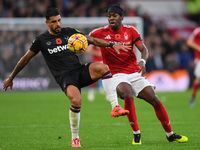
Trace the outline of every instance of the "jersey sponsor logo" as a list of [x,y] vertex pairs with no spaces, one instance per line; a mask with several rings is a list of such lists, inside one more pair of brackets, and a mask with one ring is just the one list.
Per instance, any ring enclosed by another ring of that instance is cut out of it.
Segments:
[[48,49],[49,54],[57,53],[58,52],[68,49],[68,45],[64,45],[60,46],[56,46],[58,47],[52,49]]
[[61,44],[62,42],[63,41],[59,38],[57,38],[56,41],[57,44]]
[[111,39],[110,35],[108,35],[104,38],[107,39]]
[[119,42],[113,41],[115,42],[112,41],[108,41],[114,43],[118,45],[130,45],[131,44],[130,41],[126,42]]

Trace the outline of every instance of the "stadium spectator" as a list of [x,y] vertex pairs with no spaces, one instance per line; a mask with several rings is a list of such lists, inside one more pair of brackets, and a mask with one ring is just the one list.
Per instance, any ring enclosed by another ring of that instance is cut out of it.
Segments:
[[197,27],[189,37],[187,41],[187,45],[194,49],[194,55],[195,67],[194,71],[195,79],[193,82],[192,89],[192,93],[190,101],[190,106],[194,107],[193,106],[195,105],[195,101],[196,93],[199,87],[200,83],[200,27]]
[[189,71],[190,71],[191,68],[193,68],[193,62],[192,64],[193,57],[191,52],[187,45],[184,43],[183,43],[181,47],[181,49],[178,54],[179,65],[179,69],[185,69]]
[[[148,50],[144,44],[138,32],[135,28],[131,26],[127,26],[122,24],[122,20],[124,19],[123,10],[119,5],[113,5],[108,8],[107,13],[109,25],[105,26],[101,28],[95,29],[90,33],[90,36],[98,38],[105,39],[110,42],[117,43],[124,43],[125,45],[132,46],[132,50],[127,52],[122,51],[118,53],[109,48],[101,48],[102,55],[104,63],[108,65],[113,76],[119,97],[124,100],[124,105],[125,109],[129,110],[129,114],[127,115],[128,119],[133,131],[133,139],[132,144],[141,144],[141,135],[139,127],[137,122],[137,118],[134,103],[133,95],[139,98],[144,100],[148,103],[152,105],[155,111],[156,115],[158,119],[161,123],[166,133],[167,140],[170,142],[177,141],[181,143],[187,142],[188,138],[186,136],[182,136],[174,133],[172,130],[169,118],[166,110],[162,103],[156,95],[154,91],[154,86],[144,77],[146,72],[145,64],[148,57]],[[141,61],[137,64],[136,60],[136,56],[133,49],[133,43],[141,53]]]
[[[49,29],[49,30],[40,35],[36,37],[32,44],[30,48],[23,57],[19,60],[17,64],[8,78],[4,81],[3,88],[6,91],[9,86],[12,92],[13,81],[15,77],[28,63],[33,57],[41,51],[46,62],[50,70],[56,81],[60,86],[63,91],[70,100],[71,106],[69,111],[69,115],[72,134],[72,147],[81,147],[80,143],[79,134],[80,111],[81,109],[81,88],[85,86],[89,85],[101,78],[104,83],[104,87],[107,92],[107,96],[110,102],[112,107],[111,116],[117,117],[123,115],[130,113],[126,110],[123,110],[118,103],[117,95],[114,84],[112,76],[106,64],[100,63],[89,63],[81,65],[78,58],[76,54],[72,52],[66,47],[67,43],[66,38],[69,38],[72,34],[81,32],[73,28],[61,28],[62,24],[61,20],[61,16],[56,8],[48,8],[45,15],[46,19],[46,23]],[[127,51],[129,48],[129,46],[118,45],[99,39],[88,36],[86,36],[89,43],[98,46],[108,47],[112,48],[117,51],[122,50]],[[58,47],[63,46],[67,49],[60,51],[52,51]],[[56,41],[60,39],[61,43]]]

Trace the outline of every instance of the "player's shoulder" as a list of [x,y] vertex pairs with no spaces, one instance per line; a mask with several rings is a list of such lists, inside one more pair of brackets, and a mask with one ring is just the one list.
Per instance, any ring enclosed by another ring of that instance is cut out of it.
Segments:
[[38,41],[39,40],[47,39],[45,38],[51,35],[48,33],[50,32],[46,31],[42,33],[41,34],[36,36],[35,39],[36,40]]
[[137,30],[134,26],[130,25],[127,25],[123,24],[123,28],[127,29],[136,30]]
[[61,32],[67,32],[77,30],[75,28],[69,27],[64,27],[66,28],[61,28]]
[[106,26],[100,27],[95,29],[91,31],[91,33],[100,32],[104,31],[109,29],[109,26],[107,24]]
[[123,23],[123,28],[124,30],[129,32],[130,33],[134,33],[139,34],[139,32],[134,26],[130,25],[124,25]]
[[61,34],[71,36],[73,34],[78,33],[85,34],[80,31],[74,28],[70,27],[66,27],[61,29]]
[[198,27],[194,29],[193,33],[198,34],[200,34],[200,27]]

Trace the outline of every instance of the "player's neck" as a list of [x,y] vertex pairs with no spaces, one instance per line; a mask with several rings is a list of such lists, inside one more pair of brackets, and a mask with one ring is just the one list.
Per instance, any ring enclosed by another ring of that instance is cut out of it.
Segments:
[[122,24],[121,24],[115,28],[110,28],[114,31],[117,31],[121,29],[122,28]]
[[60,34],[61,33],[55,33],[53,32],[49,29],[48,31],[51,35],[56,36]]

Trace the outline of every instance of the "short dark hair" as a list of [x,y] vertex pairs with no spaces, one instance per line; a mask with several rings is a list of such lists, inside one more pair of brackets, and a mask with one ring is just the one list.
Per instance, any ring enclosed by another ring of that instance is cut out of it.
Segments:
[[115,4],[108,7],[106,11],[107,13],[108,14],[112,12],[118,13],[120,16],[124,15],[124,12],[122,8],[121,8],[119,3],[117,4]]
[[45,16],[46,20],[49,20],[50,18],[50,17],[59,15],[60,14],[57,8],[51,7],[47,9]]

